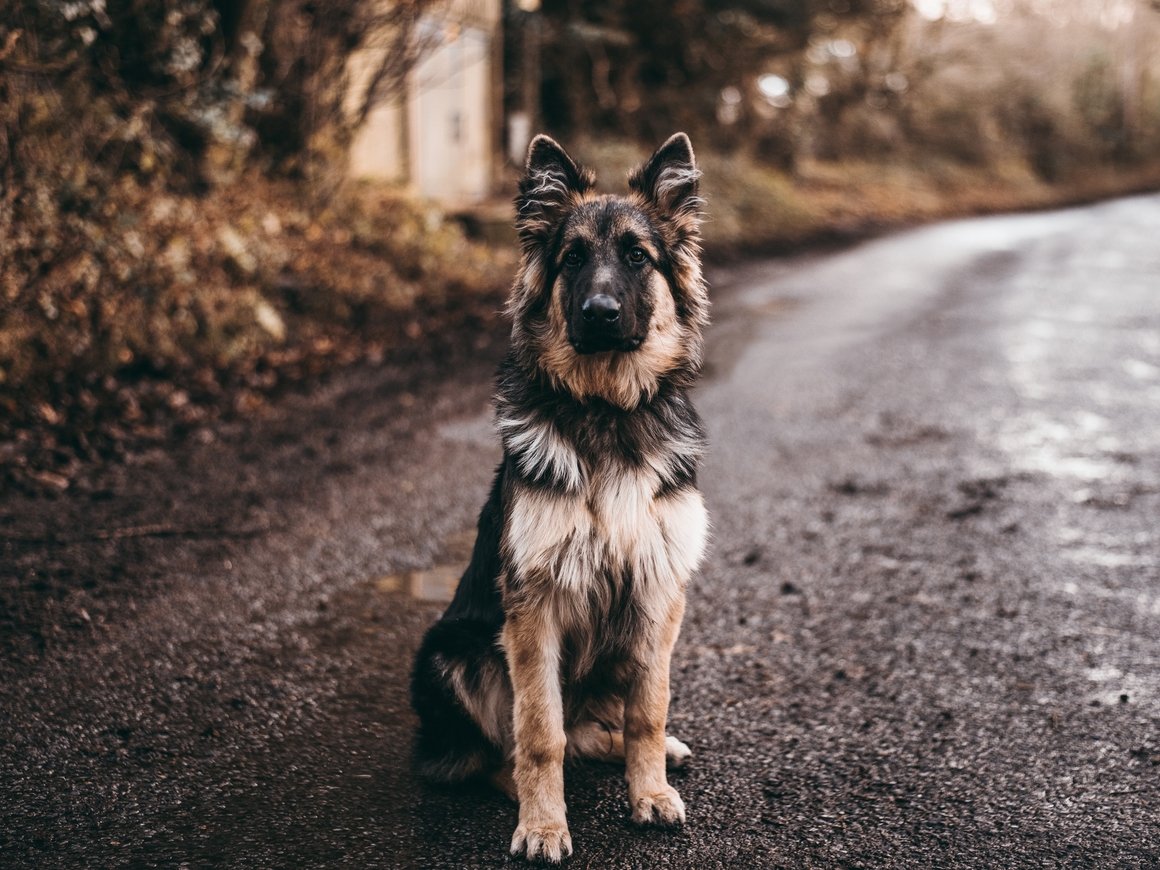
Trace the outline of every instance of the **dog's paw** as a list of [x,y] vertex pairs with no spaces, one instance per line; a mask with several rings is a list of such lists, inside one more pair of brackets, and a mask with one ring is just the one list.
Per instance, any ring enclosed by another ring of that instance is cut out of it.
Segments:
[[683,768],[692,755],[692,751],[688,746],[678,739],[671,736],[667,736],[665,742],[666,764],[672,768]]
[[516,829],[513,836],[510,849],[512,855],[523,855],[529,860],[540,860],[558,864],[563,858],[571,855],[573,850],[570,834],[565,823],[536,825],[525,825],[521,823]]
[[685,824],[685,810],[684,803],[675,789],[666,785],[663,790],[650,794],[635,797],[632,801],[632,819],[636,824],[645,825],[652,824],[666,826],[673,826]]

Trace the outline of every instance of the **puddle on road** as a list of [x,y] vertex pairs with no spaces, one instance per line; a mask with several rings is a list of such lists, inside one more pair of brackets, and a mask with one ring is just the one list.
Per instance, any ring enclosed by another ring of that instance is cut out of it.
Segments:
[[420,601],[445,603],[450,601],[465,565],[438,565],[428,569],[422,569],[386,575],[377,579],[374,583],[376,589],[391,594],[403,594]]
[[1041,413],[1032,413],[1006,421],[998,434],[999,444],[1012,459],[1014,465],[1022,470],[1043,473],[1056,477],[1067,477],[1090,483],[1122,480],[1128,470],[1130,453],[1125,442],[1110,431],[1109,421],[1103,416],[1083,409],[1058,418]]
[[1144,381],[1157,379],[1160,375],[1160,368],[1144,361],[1135,359],[1126,359],[1121,364],[1124,371],[1130,376],[1138,380]]
[[1078,563],[1110,568],[1122,568],[1131,567],[1135,568],[1150,567],[1157,564],[1157,560],[1151,556],[1145,555],[1111,551],[1098,546],[1082,546],[1065,552],[1066,557]]
[[1112,569],[1121,568],[1145,568],[1157,565],[1160,561],[1151,553],[1139,551],[1153,546],[1153,536],[1146,532],[1140,532],[1132,535],[1102,534],[1065,525],[1055,533],[1065,558],[1077,563]]
[[452,599],[459,580],[470,558],[476,535],[476,529],[470,528],[455,533],[444,539],[439,563],[429,567],[407,570],[381,576],[373,580],[373,585],[378,591],[393,595],[404,595],[420,601],[436,603],[447,603]]
[[[1085,303],[1066,305],[1049,316],[1019,312],[1022,322],[1008,333],[1003,347],[1010,384],[1033,409],[1001,423],[998,441],[1018,468],[1088,483],[1121,481],[1138,473],[1130,467],[1132,455],[1155,446],[1143,431],[1131,424],[1133,410],[1153,399],[1160,400],[1160,367],[1148,358],[1160,349],[1160,344],[1144,330],[1123,331],[1117,327],[1116,308]],[[1120,361],[1109,366],[1111,353],[1118,353]]]

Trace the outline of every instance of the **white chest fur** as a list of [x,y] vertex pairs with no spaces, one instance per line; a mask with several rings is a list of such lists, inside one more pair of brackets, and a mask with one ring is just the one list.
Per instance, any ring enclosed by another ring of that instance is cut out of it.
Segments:
[[613,466],[588,475],[581,486],[568,493],[522,490],[514,498],[505,536],[505,548],[515,574],[547,579],[558,592],[583,594],[590,584],[612,572],[630,571],[636,584],[659,591],[664,588],[681,589],[700,563],[704,550],[709,526],[701,494],[691,487],[657,497],[662,481],[656,469]]

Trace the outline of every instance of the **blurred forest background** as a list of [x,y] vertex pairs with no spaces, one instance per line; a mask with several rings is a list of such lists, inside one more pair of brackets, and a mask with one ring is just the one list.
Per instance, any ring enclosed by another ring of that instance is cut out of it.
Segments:
[[[494,320],[514,262],[510,244],[486,244],[463,230],[509,220],[516,161],[529,133],[545,128],[602,173],[607,187],[675,129],[690,132],[703,165],[711,213],[705,245],[710,258],[776,251],[935,217],[1079,201],[1120,192],[1160,188],[1160,0],[641,0],[468,2],[316,0],[7,0],[0,18],[0,480],[40,491],[66,488],[82,463],[203,427],[216,415],[259,412],[275,390],[360,359],[383,360],[417,346],[457,340]],[[425,58],[464,37],[463,21],[484,14],[494,6],[486,194],[482,202],[432,204],[414,184],[359,181],[351,171],[351,154],[377,105],[404,101]]]

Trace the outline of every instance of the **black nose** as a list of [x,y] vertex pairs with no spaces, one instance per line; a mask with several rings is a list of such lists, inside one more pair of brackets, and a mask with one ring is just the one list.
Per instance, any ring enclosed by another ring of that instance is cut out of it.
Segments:
[[620,315],[620,305],[617,300],[605,294],[600,294],[586,299],[582,306],[582,313],[585,320],[590,322],[611,323],[616,321]]

